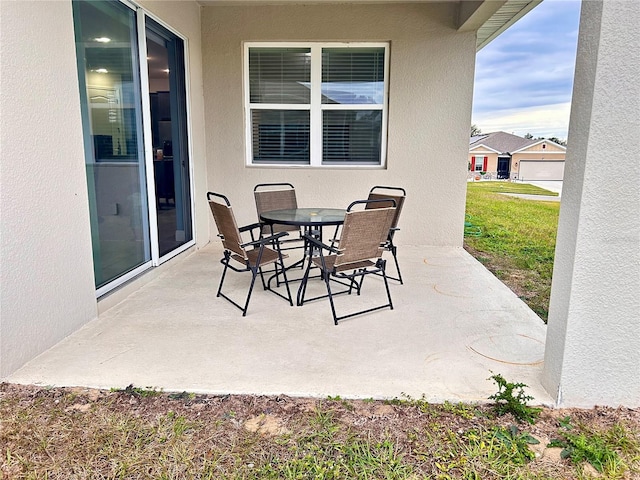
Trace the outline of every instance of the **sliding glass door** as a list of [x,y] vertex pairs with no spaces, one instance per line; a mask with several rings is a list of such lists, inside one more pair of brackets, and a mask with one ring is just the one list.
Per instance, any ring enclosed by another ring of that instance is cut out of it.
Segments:
[[146,19],[146,38],[153,150],[153,157],[157,214],[157,227],[159,254],[163,256],[192,239],[191,222],[191,213],[187,127],[186,95],[184,69],[184,41],[153,20]]
[[96,289],[99,296],[150,267],[180,251],[193,241],[189,171],[184,50],[184,41],[158,23],[147,17],[143,11],[115,0],[73,1],[73,7],[85,147],[85,159],[88,188]]

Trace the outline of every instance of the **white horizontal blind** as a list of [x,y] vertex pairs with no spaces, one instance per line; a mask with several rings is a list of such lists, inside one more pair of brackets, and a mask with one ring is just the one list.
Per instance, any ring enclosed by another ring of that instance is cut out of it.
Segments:
[[309,164],[310,158],[310,112],[302,110],[264,110],[254,109],[251,114],[253,159],[255,163],[284,163]]
[[330,166],[383,165],[386,140],[386,78],[388,65],[386,44],[316,44],[280,45],[272,44],[247,44],[245,52],[245,90],[247,110],[247,135],[249,164]]
[[310,48],[253,48],[249,50],[250,103],[277,104],[310,104],[310,77],[311,73],[310,56]]

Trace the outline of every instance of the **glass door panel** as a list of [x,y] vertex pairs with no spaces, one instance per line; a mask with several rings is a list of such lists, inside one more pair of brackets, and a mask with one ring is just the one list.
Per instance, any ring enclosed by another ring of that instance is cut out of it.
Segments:
[[158,244],[161,257],[193,239],[191,213],[187,127],[184,49],[184,41],[153,20],[146,18],[146,36],[153,151],[154,151],[154,181],[156,197]]
[[85,159],[89,193],[90,213],[96,289],[150,261],[151,257],[147,193],[142,135],[141,91],[138,58],[136,16],[134,11],[116,1],[99,0],[90,2],[74,1],[73,6],[85,146]]

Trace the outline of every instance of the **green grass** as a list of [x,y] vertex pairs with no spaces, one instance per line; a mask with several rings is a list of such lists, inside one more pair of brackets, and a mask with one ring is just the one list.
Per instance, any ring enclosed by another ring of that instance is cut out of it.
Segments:
[[465,238],[465,248],[517,294],[546,322],[548,311],[560,202],[550,202],[521,199],[502,194],[507,193],[555,195],[551,192],[531,185],[506,182],[480,182],[468,184],[466,210],[472,224],[481,233],[477,236],[469,236]]

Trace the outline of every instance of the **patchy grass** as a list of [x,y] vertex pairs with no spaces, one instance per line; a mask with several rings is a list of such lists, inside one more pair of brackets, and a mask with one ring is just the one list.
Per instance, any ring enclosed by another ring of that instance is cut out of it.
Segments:
[[[430,404],[423,399],[390,401],[249,396],[170,395],[164,393],[142,396],[133,391],[103,391],[75,388],[48,388],[0,384],[0,478],[7,479],[311,479],[538,479],[637,478],[640,473],[640,410],[600,408],[592,410],[543,410],[534,425],[516,426],[512,415],[496,416],[491,405]],[[545,448],[551,438],[562,444],[557,448]],[[572,452],[561,457],[559,451]]]
[[466,210],[474,226],[480,229],[482,235],[465,237],[465,248],[520,297],[546,322],[547,321],[559,210],[560,203],[528,200],[507,196],[500,193],[515,193],[555,195],[551,192],[531,185],[506,182],[480,182],[468,184]]

